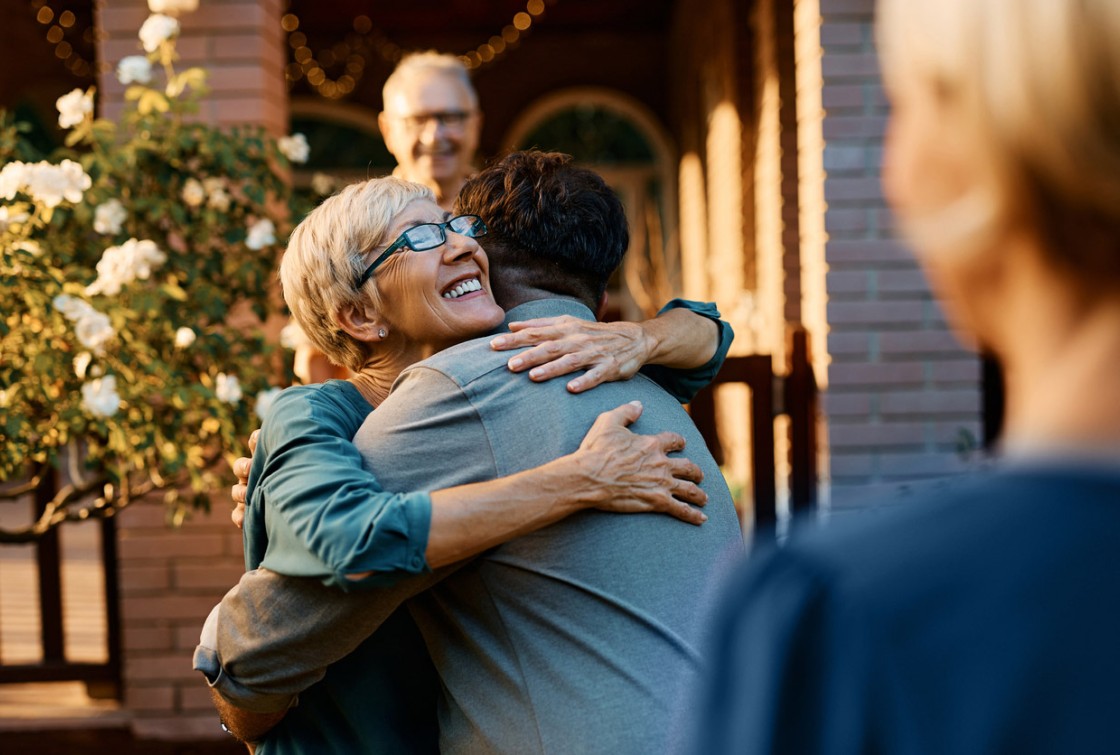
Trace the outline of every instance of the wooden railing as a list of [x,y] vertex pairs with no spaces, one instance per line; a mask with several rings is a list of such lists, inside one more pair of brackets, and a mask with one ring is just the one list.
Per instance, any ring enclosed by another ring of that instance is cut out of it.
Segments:
[[789,416],[789,500],[792,513],[801,513],[816,506],[817,474],[816,424],[817,420],[817,387],[809,357],[808,333],[799,327],[791,332],[787,375],[775,375],[771,355],[756,355],[729,357],[711,385],[696,396],[690,407],[693,419],[718,462],[725,463],[725,452],[719,436],[716,420],[718,409],[714,388],[727,384],[745,384],[750,390],[750,461],[753,492],[754,530],[757,537],[772,536],[777,520],[777,468],[775,454],[775,418],[781,415]]
[[[105,662],[77,662],[66,658],[62,581],[62,554],[58,527],[42,534],[34,543],[38,581],[38,596],[41,660],[36,663],[8,663],[0,656],[0,683],[83,681],[91,698],[121,698],[121,625],[119,591],[117,577],[116,530],[114,518],[99,519],[101,545],[100,559],[103,570],[106,635]],[[33,520],[39,518],[56,494],[58,474],[51,470],[43,474],[33,498]],[[0,501],[5,505],[13,505],[8,501]]]

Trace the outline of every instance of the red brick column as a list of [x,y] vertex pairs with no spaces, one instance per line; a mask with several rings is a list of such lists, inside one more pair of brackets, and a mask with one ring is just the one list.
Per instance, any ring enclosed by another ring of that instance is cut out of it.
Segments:
[[[197,11],[180,16],[181,32],[177,46],[180,57],[177,67],[203,66],[210,72],[208,82],[211,92],[200,114],[205,121],[221,125],[247,123],[264,125],[275,134],[287,133],[288,111],[287,91],[283,70],[287,61],[283,33],[279,21],[284,3],[280,0],[202,0]],[[99,48],[99,61],[106,65],[99,82],[101,115],[112,118],[121,110],[125,87],[117,81],[115,70],[120,58],[143,53],[136,33],[149,14],[146,0],[100,0],[96,17],[97,27],[102,36]]]
[[[191,669],[191,656],[207,613],[244,570],[240,532],[229,521],[230,503],[224,490],[214,494],[213,514],[196,513],[179,529],[165,523],[165,508],[157,502],[134,505],[119,517],[119,572],[122,601],[124,680],[124,706],[131,715],[134,732],[140,738],[181,739],[226,736],[219,727],[202,677]],[[199,116],[213,125],[249,123],[265,125],[273,134],[287,134],[288,104],[283,72],[285,49],[280,22],[283,0],[202,0],[198,11],[180,16],[182,32],[177,47],[181,59],[176,67],[203,66],[209,71],[210,93]],[[115,78],[116,63],[124,56],[143,53],[136,34],[149,13],[146,0],[100,0],[95,16],[100,34],[99,59],[107,65],[99,80],[101,115],[113,118],[121,110],[124,88]]]
[[873,0],[820,0],[825,148],[826,245],[830,368],[828,393],[824,405],[828,418],[834,505],[841,507],[866,501],[868,483],[894,483],[960,472],[965,465],[956,450],[963,432],[979,438],[980,385],[978,360],[955,342],[912,254],[897,238],[892,216],[885,204],[879,180],[887,108],[874,47]]
[[241,534],[229,520],[230,503],[215,495],[213,514],[195,513],[180,529],[168,526],[165,507],[159,502],[136,504],[121,514],[118,522],[119,576],[122,599],[124,706],[132,715],[132,728],[138,738],[185,739],[226,736],[220,730],[203,678],[191,668],[191,657],[199,638],[200,626],[212,607],[244,571]]

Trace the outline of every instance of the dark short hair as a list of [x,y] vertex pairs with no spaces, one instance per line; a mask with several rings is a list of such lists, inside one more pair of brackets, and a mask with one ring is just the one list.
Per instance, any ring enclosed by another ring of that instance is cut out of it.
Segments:
[[483,244],[494,263],[490,276],[511,286],[530,287],[577,298],[595,308],[611,276],[620,264],[629,243],[628,225],[621,201],[596,172],[574,166],[570,155],[532,150],[508,154],[467,181],[457,199],[458,212],[481,215],[490,230]]

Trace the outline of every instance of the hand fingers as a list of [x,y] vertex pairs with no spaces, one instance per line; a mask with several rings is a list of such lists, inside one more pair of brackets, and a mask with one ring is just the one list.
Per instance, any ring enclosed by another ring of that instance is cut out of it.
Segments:
[[533,347],[510,358],[507,365],[511,371],[518,372],[530,368],[548,364],[568,356],[575,357],[577,350],[569,345],[566,341],[556,340],[550,340]]
[[252,459],[247,457],[240,457],[233,463],[233,472],[239,479],[242,484],[247,484],[251,468]]
[[685,480],[677,479],[671,487],[671,491],[674,498],[696,506],[705,506],[708,500],[707,494],[695,483]]
[[[499,351],[535,345],[552,340],[562,338],[567,332],[557,327],[557,318],[544,318],[546,319],[533,320],[522,323],[511,323],[511,332],[499,335],[492,339],[490,343],[492,349]],[[516,330],[513,325],[517,325]]]
[[592,368],[582,375],[572,380],[567,383],[567,389],[572,393],[579,393],[595,387],[606,381],[608,377],[608,370],[604,365],[599,365]]
[[247,487],[244,483],[239,483],[231,487],[231,497],[236,504],[244,505],[246,501]]
[[588,435],[598,432],[603,432],[612,426],[627,427],[640,417],[643,409],[641,402],[637,401],[632,401],[614,409],[601,413],[595,421]]
[[231,511],[231,521],[240,529],[242,528],[245,514],[245,505],[240,504]]
[[699,526],[709,519],[702,511],[686,503],[675,501],[664,512],[684,522]]
[[681,480],[685,480],[695,483],[699,483],[703,481],[703,473],[699,466],[686,458],[672,457],[669,460],[669,468],[673,477]]
[[[576,354],[568,354],[531,369],[528,376],[535,382],[543,382],[553,378],[568,375],[587,366]],[[593,384],[597,384],[600,380]]]
[[685,447],[685,439],[681,435],[669,431],[665,431],[655,435],[661,448],[664,453],[669,453],[683,450]]
[[532,328],[539,328],[554,327],[562,323],[567,316],[559,316],[555,317],[549,317],[535,318],[523,321],[518,321],[510,322],[508,326],[511,332],[516,332]]
[[250,456],[254,454],[256,449],[260,432],[259,428],[252,432],[248,440],[248,445]]

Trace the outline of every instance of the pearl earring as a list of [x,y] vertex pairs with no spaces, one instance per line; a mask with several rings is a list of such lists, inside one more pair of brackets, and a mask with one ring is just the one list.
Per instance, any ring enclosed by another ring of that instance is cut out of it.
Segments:
[[378,331],[378,336],[383,339],[387,336],[387,332],[384,328],[380,328]]

